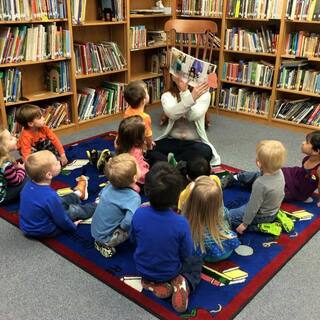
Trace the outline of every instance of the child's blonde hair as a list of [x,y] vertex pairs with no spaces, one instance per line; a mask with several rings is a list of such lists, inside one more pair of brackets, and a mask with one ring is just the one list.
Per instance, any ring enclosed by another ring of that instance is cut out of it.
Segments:
[[41,117],[42,116],[42,112],[40,108],[36,105],[30,104],[25,104],[18,108],[16,112],[16,121],[25,128],[28,128],[28,123],[34,121],[32,120],[37,119]]
[[280,169],[284,164],[286,157],[286,150],[284,146],[280,141],[274,140],[262,140],[257,144],[256,149],[256,159],[260,162],[262,171],[272,173]]
[[0,128],[0,166],[2,166],[5,162],[9,161],[13,161],[13,157],[10,154],[8,147],[5,145],[4,140],[4,134],[6,130],[7,129]]
[[114,187],[118,188],[122,188],[129,187],[134,182],[134,177],[137,173],[137,165],[136,161],[134,157],[127,153],[122,153],[110,159],[106,165],[105,169],[105,173],[110,182]]
[[50,151],[46,150],[42,150],[37,152],[30,154],[27,158],[25,162],[25,168],[28,175],[32,180],[39,183],[40,182],[44,181],[46,177],[46,174],[52,169],[52,165],[53,165],[56,158],[54,154]]
[[206,228],[218,246],[222,247],[222,240],[231,238],[231,236],[227,234],[228,228],[224,218],[223,197],[221,188],[216,181],[207,176],[201,176],[195,180],[193,188],[186,204],[183,209],[183,213],[189,221],[193,240],[195,247],[200,246],[201,252],[205,254],[204,236]]

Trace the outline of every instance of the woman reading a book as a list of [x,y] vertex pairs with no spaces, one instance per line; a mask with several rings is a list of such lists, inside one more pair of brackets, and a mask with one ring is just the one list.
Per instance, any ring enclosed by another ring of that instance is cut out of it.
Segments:
[[164,112],[169,119],[165,132],[156,140],[156,145],[153,151],[149,152],[148,156],[151,166],[154,162],[166,160],[169,153],[173,153],[176,161],[187,161],[192,158],[198,156],[204,157],[213,165],[219,165],[221,162],[220,157],[214,147],[209,141],[205,129],[205,115],[209,107],[211,98],[207,82],[201,84],[195,87],[190,91],[187,84],[181,78],[171,75],[171,84],[169,90],[160,97]]

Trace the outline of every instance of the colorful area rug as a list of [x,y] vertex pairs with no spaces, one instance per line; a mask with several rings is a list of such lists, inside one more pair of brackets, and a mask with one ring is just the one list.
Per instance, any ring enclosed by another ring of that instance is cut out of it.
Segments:
[[[75,234],[65,234],[53,239],[44,240],[41,242],[75,264],[161,319],[176,319],[213,320],[232,319],[259,291],[320,228],[320,217],[316,213],[320,210],[313,204],[296,203],[292,204],[284,204],[283,208],[289,211],[294,211],[302,208],[314,214],[311,220],[295,222],[295,231],[290,234],[282,234],[278,240],[266,235],[254,233],[248,233],[240,238],[241,244],[251,247],[254,253],[250,256],[243,256],[235,253],[228,259],[229,263],[239,266],[241,270],[249,274],[243,283],[222,286],[202,280],[196,291],[191,294],[188,312],[181,315],[175,313],[170,304],[170,300],[159,300],[149,292],[144,291],[139,292],[120,280],[124,277],[136,277],[137,273],[133,261],[134,246],[128,242],[119,246],[117,253],[113,258],[107,259],[102,256],[94,249],[93,240],[90,233],[90,225],[84,224],[80,225]],[[73,171],[68,175],[59,175],[52,184],[56,189],[75,185],[75,178],[82,174],[89,176],[89,201],[93,201],[101,189],[100,184],[106,181],[104,177],[100,176],[95,168],[89,164],[79,169]],[[85,151],[92,148],[101,149],[108,148],[113,149],[113,133],[87,139],[71,145],[65,146],[69,160],[86,158]],[[250,192],[236,188],[225,190],[224,195],[225,205],[229,208],[235,208],[247,202]],[[16,225],[18,224],[18,203],[0,208],[0,217]],[[236,170],[236,169],[224,165],[225,169]]]

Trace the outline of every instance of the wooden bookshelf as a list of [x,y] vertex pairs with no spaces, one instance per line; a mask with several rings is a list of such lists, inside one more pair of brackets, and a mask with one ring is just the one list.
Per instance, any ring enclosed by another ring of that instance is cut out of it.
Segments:
[[[217,23],[219,30],[218,35],[221,39],[221,47],[219,51],[218,67],[217,71],[218,75],[218,85],[214,110],[213,112],[240,119],[251,119],[252,121],[304,132],[318,129],[318,127],[273,118],[275,105],[277,100],[282,99],[294,100],[306,98],[310,98],[316,101],[320,102],[320,94],[310,92],[284,89],[277,86],[281,65],[283,59],[304,59],[311,63],[313,68],[320,71],[320,57],[313,56],[301,57],[285,54],[286,36],[291,32],[306,31],[310,33],[314,32],[320,34],[317,27],[320,23],[320,21],[291,20],[287,18],[286,12],[287,8],[287,0],[279,3],[281,7],[277,15],[272,17],[259,17],[259,13],[253,12],[253,16],[241,17],[241,5],[240,7],[239,16],[235,17],[235,10],[233,13],[228,4],[228,0],[221,0],[221,7],[222,12],[221,19],[217,19],[218,13],[214,11],[209,15],[204,12],[201,17],[192,13],[186,14],[181,13],[179,6],[184,0],[176,0],[177,17],[185,19],[211,19]],[[242,29],[247,29],[254,32],[263,26],[266,29],[270,28],[278,33],[277,49],[275,53],[257,52],[242,51],[225,49],[224,47],[226,35],[226,29],[230,29],[234,27],[239,27]],[[274,71],[272,83],[270,87],[257,86],[250,84],[238,82],[222,80],[223,66],[224,62],[236,63],[238,60],[249,61],[259,61],[264,60],[274,66]],[[247,88],[251,91],[260,92],[270,92],[270,107],[267,114],[255,114],[251,112],[246,112],[226,109],[219,106],[219,101],[222,88],[232,87]],[[231,0],[230,0],[233,4],[237,3]],[[198,5],[201,7],[201,0]],[[191,4],[188,8],[193,8]]]

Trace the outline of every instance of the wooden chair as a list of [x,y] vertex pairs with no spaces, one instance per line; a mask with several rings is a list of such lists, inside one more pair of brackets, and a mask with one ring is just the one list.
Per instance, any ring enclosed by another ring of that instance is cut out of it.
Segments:
[[[214,37],[218,30],[216,22],[205,20],[199,20],[173,19],[167,21],[164,26],[164,30],[167,36],[166,42],[167,48],[166,64],[163,69],[164,77],[164,83],[165,89],[168,89],[170,85],[170,76],[168,67],[170,63],[170,51],[172,47],[174,47],[196,58],[212,63],[213,53],[213,49],[215,46]],[[163,112],[161,119],[160,125],[164,124],[169,120]],[[210,125],[209,117],[207,112],[205,119],[206,128]]]

